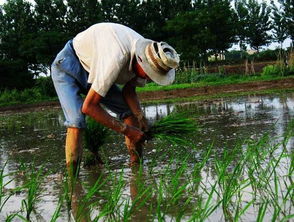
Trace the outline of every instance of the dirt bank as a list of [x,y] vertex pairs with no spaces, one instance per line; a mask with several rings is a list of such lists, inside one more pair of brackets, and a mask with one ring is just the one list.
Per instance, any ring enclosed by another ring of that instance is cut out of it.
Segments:
[[[225,85],[215,86],[210,86],[195,88],[180,89],[165,91],[144,92],[139,94],[140,100],[144,102],[147,101],[160,100],[176,98],[180,98],[196,96],[213,95],[221,93],[230,93],[243,92],[256,91],[270,89],[289,89],[294,88],[294,78],[288,78],[288,79],[265,81],[263,81],[246,83]],[[58,101],[52,101],[48,102],[42,102],[35,104],[22,104],[4,107],[0,107],[0,113],[15,112],[23,111],[40,110],[44,109],[46,107],[50,107],[55,108],[60,106]]]
[[288,78],[288,79],[264,81],[245,83],[214,86],[201,87],[197,88],[179,89],[167,91],[160,91],[148,92],[140,93],[139,98],[143,101],[159,100],[175,98],[179,98],[197,96],[212,95],[220,93],[230,93],[243,92],[256,91],[270,89],[289,89],[294,88],[294,78]]

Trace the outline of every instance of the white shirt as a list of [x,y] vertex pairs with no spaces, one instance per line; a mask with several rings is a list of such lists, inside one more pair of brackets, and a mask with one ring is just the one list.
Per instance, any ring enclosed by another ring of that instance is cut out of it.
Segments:
[[[135,52],[135,45],[138,39],[143,38],[142,36],[133,30],[123,25],[112,23],[100,23],[92,26],[77,35],[73,40],[73,46],[78,57],[81,63],[87,72],[89,72],[88,82],[92,84],[92,89],[100,95],[104,97],[110,88],[114,83],[121,84],[125,84],[136,76],[132,71],[132,62]],[[147,82],[140,78],[137,85],[142,86]]]

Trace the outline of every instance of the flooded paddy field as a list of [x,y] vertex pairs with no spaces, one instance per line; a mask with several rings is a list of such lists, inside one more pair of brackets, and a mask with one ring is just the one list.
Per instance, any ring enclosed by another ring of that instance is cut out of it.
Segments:
[[0,114],[0,221],[163,221],[291,221],[294,213],[294,188],[293,183],[294,157],[293,153],[294,141],[294,94],[285,94],[281,96],[253,96],[151,106],[144,107],[145,114],[151,123],[172,112],[187,112],[199,126],[198,132],[191,138],[186,138],[190,145],[178,146],[157,140],[149,142],[144,149],[144,165],[132,168],[128,166],[128,156],[123,137],[115,133],[111,134],[106,143],[101,148],[100,152],[105,163],[104,168],[90,168],[82,167],[79,179],[75,181],[72,190],[65,173],[64,143],[66,130],[63,126],[64,118],[61,109],[55,108],[32,112]]

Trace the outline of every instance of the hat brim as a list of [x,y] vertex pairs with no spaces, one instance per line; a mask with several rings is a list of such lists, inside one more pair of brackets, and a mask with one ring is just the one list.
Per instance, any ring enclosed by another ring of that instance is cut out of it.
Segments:
[[149,63],[145,54],[145,49],[147,45],[153,42],[152,40],[146,39],[138,39],[136,43],[135,55],[137,61],[144,71],[148,76],[151,80],[160,85],[168,85],[172,84],[175,78],[175,69],[172,69],[170,70],[166,73],[162,73],[158,72],[152,68],[152,67]]

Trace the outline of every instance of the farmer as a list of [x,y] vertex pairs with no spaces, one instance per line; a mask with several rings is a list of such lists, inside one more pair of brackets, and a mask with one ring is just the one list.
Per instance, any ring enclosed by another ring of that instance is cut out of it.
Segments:
[[[111,23],[100,23],[92,26],[80,33],[72,40],[68,41],[64,48],[59,53],[52,64],[51,71],[52,79],[66,119],[65,124],[67,131],[65,150],[67,167],[72,166],[75,172],[82,156],[82,134],[85,127],[85,114],[93,118],[98,122],[107,127],[115,131],[124,135],[130,158],[130,165],[140,162],[142,155],[142,142],[144,139],[144,132],[148,129],[148,125],[140,106],[137,95],[135,90],[137,86],[143,86],[149,78],[160,85],[167,85],[173,83],[175,76],[175,69],[179,63],[179,57],[175,50],[165,42],[156,42],[145,38],[128,27],[119,24]],[[105,107],[117,115],[118,119],[111,116],[105,109]],[[84,101],[80,94],[86,94]],[[117,84],[124,86],[119,88]]]

